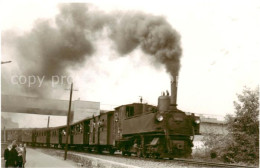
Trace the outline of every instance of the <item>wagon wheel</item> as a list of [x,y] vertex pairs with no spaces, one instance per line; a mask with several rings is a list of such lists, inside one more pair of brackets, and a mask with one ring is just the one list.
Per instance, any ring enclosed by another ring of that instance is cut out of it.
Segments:
[[90,152],[88,153],[92,152],[92,148],[90,147],[88,147],[87,150],[87,152]]
[[127,156],[131,156],[131,152],[127,152]]
[[144,156],[146,157],[144,158],[149,158],[150,156],[149,152],[148,154],[147,152]]
[[97,147],[97,153],[100,154],[102,153],[103,149],[101,147]]
[[153,159],[159,159],[160,158],[160,154],[158,153],[153,153],[152,156]]
[[142,149],[139,148],[137,151],[137,157],[139,157],[139,158],[143,156]]
[[110,147],[109,152],[110,154],[114,154],[115,153],[115,149],[111,148]]
[[160,159],[161,157],[161,156],[158,152],[155,157],[156,159]]

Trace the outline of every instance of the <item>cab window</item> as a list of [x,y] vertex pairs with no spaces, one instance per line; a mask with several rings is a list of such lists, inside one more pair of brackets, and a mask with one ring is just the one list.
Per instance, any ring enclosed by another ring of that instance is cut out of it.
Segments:
[[132,106],[126,106],[126,117],[130,117],[134,116],[134,107]]

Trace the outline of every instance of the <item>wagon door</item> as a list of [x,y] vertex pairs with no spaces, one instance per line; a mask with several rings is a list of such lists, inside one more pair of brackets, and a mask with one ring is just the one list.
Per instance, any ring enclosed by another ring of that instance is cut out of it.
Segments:
[[88,121],[84,121],[84,132],[83,137],[84,135],[83,139],[83,143],[87,145],[89,144],[90,129],[90,120],[86,120]]
[[108,114],[102,114],[99,119],[98,125],[99,135],[99,142],[97,142],[101,145],[107,145],[108,141],[108,129],[107,127],[108,123],[107,125]]
[[90,122],[90,130],[89,139],[89,143],[90,145],[94,145],[95,143],[95,123],[94,119],[91,119]]
[[60,144],[62,144],[62,135],[63,137],[62,133],[62,129],[59,129],[58,134],[59,139],[58,142]]
[[99,122],[99,118],[97,117],[95,117],[96,124],[95,122],[94,127],[94,132],[93,130],[94,134],[94,144],[98,145],[99,143],[99,133],[100,135],[98,123]]
[[114,112],[114,128],[113,132],[114,130],[115,140],[117,141],[121,139],[122,138],[122,134],[121,121],[123,120],[122,118],[122,114],[121,110],[118,110]]
[[108,145],[115,145],[115,139],[114,124],[114,113],[115,112],[111,113],[108,115],[107,128],[108,129],[107,133]]
[[50,130],[47,130],[46,133],[46,141],[48,147],[50,144]]

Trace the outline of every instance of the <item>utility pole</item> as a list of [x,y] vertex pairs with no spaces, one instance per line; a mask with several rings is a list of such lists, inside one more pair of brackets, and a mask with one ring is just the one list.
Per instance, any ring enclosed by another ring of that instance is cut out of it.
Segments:
[[6,129],[4,125],[4,143],[6,143]]
[[50,116],[48,116],[47,128],[49,128]]
[[70,96],[69,107],[67,119],[67,123],[66,136],[66,142],[65,151],[64,160],[68,159],[67,158],[68,143],[69,133],[70,120],[71,106],[72,97],[73,87],[73,83],[71,83]]

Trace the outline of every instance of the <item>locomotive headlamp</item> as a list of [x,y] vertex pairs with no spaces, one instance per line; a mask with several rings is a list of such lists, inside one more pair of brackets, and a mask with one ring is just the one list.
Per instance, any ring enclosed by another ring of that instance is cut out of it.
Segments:
[[156,117],[157,121],[161,122],[162,120],[163,122],[163,116],[161,114],[157,114]]
[[196,119],[195,122],[196,124],[200,124],[201,120],[200,122],[200,119]]

